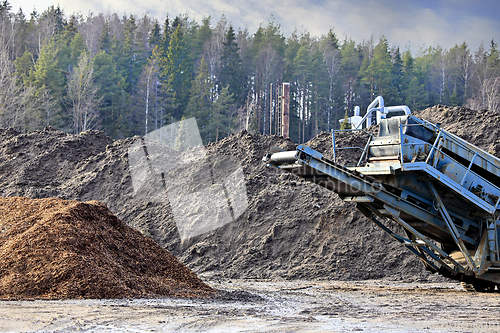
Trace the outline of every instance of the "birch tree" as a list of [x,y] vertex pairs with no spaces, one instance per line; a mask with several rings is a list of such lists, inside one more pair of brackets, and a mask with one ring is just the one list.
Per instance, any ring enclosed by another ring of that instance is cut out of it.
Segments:
[[12,127],[22,131],[26,131],[26,120],[34,109],[34,93],[35,89],[32,87],[27,87],[23,86],[21,80],[15,73],[14,63],[9,58],[8,52],[5,47],[0,46],[0,127]]
[[96,127],[98,119],[98,107],[102,99],[98,97],[99,88],[93,83],[94,77],[92,61],[88,53],[84,52],[80,58],[78,64],[70,74],[68,80],[67,96],[70,105],[72,124],[72,128],[75,134],[92,129]]

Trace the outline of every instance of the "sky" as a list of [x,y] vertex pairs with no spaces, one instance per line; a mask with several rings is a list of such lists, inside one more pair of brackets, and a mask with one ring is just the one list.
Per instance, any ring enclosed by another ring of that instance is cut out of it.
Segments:
[[284,35],[288,37],[295,31],[299,34],[304,31],[308,31],[315,36],[325,35],[332,28],[339,39],[351,38],[358,43],[369,39],[373,35],[376,43],[382,34],[387,38],[390,46],[398,46],[403,50],[409,49],[416,53],[423,48],[440,45],[447,49],[465,41],[474,52],[483,42],[488,49],[492,38],[500,44],[500,0],[494,0],[377,0],[288,0],[284,1],[266,0],[145,0],[9,0],[15,13],[21,7],[27,16],[35,8],[41,13],[51,5],[59,5],[67,16],[75,12],[81,12],[85,17],[89,12],[100,13],[136,14],[141,16],[146,13],[163,23],[167,15],[174,17],[179,14],[187,14],[192,19],[200,23],[204,16],[211,16],[213,27],[223,14],[236,29],[247,29],[251,33],[255,33],[259,26],[273,18],[275,23],[280,25]]

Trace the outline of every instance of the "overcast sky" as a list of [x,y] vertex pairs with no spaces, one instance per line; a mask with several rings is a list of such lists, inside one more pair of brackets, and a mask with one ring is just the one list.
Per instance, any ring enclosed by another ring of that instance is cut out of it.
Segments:
[[59,4],[67,16],[74,12],[80,12],[85,15],[91,11],[95,13],[116,12],[120,14],[140,14],[147,13],[163,22],[168,13],[171,18],[178,14],[187,14],[199,23],[204,16],[210,15],[214,26],[223,13],[235,28],[248,28],[250,33],[254,33],[260,24],[274,17],[275,23],[281,25],[282,31],[287,38],[295,29],[299,32],[306,30],[317,37],[326,34],[331,27],[341,40],[345,36],[352,37],[357,43],[368,39],[374,34],[376,42],[382,33],[386,36],[391,46],[399,46],[403,49],[410,48],[414,53],[421,47],[440,45],[448,49],[458,43],[467,42],[472,50],[476,50],[482,40],[488,47],[492,38],[500,43],[500,0],[420,0],[416,1],[402,0],[280,0],[213,0],[209,1],[195,0],[9,0],[15,12],[20,6],[27,15],[35,8],[40,12],[52,5]]

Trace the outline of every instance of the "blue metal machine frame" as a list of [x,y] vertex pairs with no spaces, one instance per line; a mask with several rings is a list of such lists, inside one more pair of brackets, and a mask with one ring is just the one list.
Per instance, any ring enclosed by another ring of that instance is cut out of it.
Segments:
[[[408,114],[381,120],[378,137],[370,136],[365,147],[347,147],[347,149],[362,149],[362,154],[356,166],[346,167],[336,163],[337,151],[345,148],[337,146],[334,131],[332,133],[334,160],[330,161],[320,153],[304,145],[299,145],[295,152],[277,152],[264,158],[267,164],[284,170],[338,193],[344,201],[356,203],[359,210],[374,223],[419,257],[427,269],[474,285],[477,290],[491,289],[500,283],[500,223],[498,211],[500,200],[500,160],[434,124]],[[406,237],[397,234],[384,224],[383,220],[395,222],[404,228]]]

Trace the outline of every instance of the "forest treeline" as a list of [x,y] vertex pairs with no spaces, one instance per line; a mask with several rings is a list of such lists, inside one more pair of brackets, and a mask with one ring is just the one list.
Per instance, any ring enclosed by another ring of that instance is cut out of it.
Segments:
[[9,2],[4,0],[0,5],[0,127],[12,127],[25,132],[49,126],[75,133],[93,129],[102,130],[115,139],[144,134],[184,118],[196,117],[204,142],[215,141],[243,128],[265,134],[275,134],[277,130],[278,88],[281,83],[290,81],[290,135],[295,142],[304,142],[320,132],[339,127],[339,121],[358,104],[362,110],[378,95],[383,95],[388,106],[406,104],[412,109],[422,109],[436,104],[463,105],[476,109],[500,110],[500,55],[494,39],[472,51],[466,42],[448,49],[439,46],[422,49],[416,55],[397,46],[390,46],[385,36],[357,42],[348,37],[340,39],[332,28],[319,38],[306,31],[285,37],[278,24],[271,20],[263,24],[254,32],[234,29],[224,16],[216,23],[206,16],[201,22],[191,21],[187,15],[168,17],[162,22],[148,16],[108,14],[73,14],[67,17],[59,7],[50,7],[42,13],[32,12],[27,16],[20,10],[14,12]]

